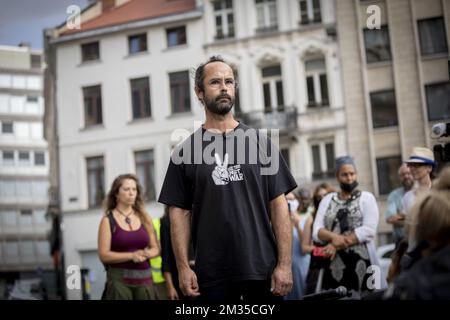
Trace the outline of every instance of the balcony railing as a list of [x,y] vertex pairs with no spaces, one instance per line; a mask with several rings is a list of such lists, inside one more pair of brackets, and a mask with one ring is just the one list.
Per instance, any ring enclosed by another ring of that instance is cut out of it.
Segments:
[[298,129],[297,128],[297,109],[292,107],[283,107],[275,110],[266,111],[262,110],[258,111],[254,111],[246,113],[241,113],[238,117],[243,123],[253,128],[262,129],[278,129],[283,133]]
[[275,25],[261,26],[257,27],[255,30],[256,33],[258,34],[262,34],[267,33],[274,32],[278,31],[278,24],[273,24]]

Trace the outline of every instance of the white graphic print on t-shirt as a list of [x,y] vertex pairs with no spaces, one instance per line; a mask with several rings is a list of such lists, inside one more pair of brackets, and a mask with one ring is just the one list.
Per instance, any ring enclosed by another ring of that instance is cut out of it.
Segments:
[[215,152],[215,156],[216,166],[212,173],[212,179],[216,185],[226,185],[230,182],[237,181],[243,181],[243,175],[241,171],[241,165],[235,165],[228,168],[228,153],[224,154],[223,164],[219,155]]

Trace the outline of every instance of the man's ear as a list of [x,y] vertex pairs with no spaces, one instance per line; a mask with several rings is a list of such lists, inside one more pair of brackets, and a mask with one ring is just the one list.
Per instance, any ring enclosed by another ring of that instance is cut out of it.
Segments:
[[204,93],[200,88],[196,87],[195,88],[195,92],[199,100],[199,101],[203,103],[204,99],[203,101],[204,97]]

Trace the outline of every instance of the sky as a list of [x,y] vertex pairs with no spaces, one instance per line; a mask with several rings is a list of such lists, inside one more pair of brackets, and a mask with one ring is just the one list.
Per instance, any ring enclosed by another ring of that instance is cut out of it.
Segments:
[[77,5],[82,9],[88,5],[89,0],[0,0],[0,45],[7,45],[16,46],[22,42],[30,43],[32,49],[43,49],[43,30],[46,28],[54,27],[66,21],[69,14],[66,13],[68,5]]

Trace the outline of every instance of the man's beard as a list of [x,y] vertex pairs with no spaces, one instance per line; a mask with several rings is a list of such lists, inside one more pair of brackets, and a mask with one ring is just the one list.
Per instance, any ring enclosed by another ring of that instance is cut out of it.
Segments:
[[[235,98],[227,94],[223,94],[216,97],[217,98],[209,99],[209,98],[205,96],[204,100],[205,106],[211,113],[218,115],[223,116],[229,113],[231,110],[234,104],[235,100]],[[224,98],[228,98],[228,100],[220,101],[220,100]]]
[[409,182],[402,182],[402,184],[405,190],[409,190],[412,189],[413,185],[414,187],[414,180],[412,180],[408,183]]

